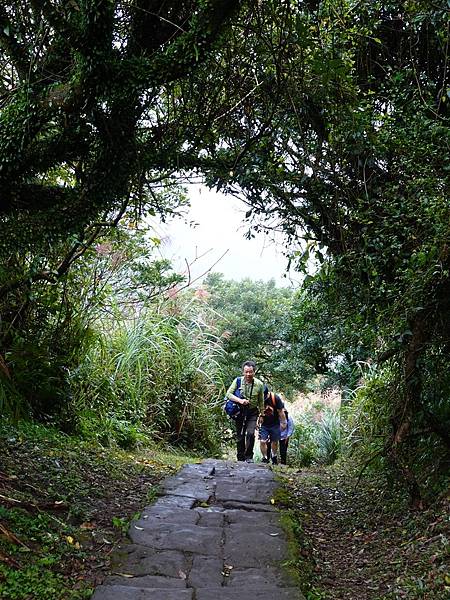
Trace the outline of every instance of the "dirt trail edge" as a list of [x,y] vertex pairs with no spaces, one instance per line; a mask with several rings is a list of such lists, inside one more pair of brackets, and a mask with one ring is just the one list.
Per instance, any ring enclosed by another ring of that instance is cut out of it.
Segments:
[[208,460],[198,464],[185,465],[177,475],[164,480],[163,494],[152,506],[145,508],[139,520],[132,523],[128,534],[132,543],[123,548],[115,574],[107,579],[94,593],[92,600],[217,600],[274,600],[304,600],[304,596],[283,569],[281,563],[288,558],[287,543],[279,522],[280,516],[270,501],[278,485],[271,470],[264,465]]

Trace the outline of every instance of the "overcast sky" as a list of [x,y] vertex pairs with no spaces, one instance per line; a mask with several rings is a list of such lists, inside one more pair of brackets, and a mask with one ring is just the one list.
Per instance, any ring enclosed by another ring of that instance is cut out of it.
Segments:
[[161,254],[172,261],[177,271],[186,272],[186,261],[190,264],[191,280],[196,278],[210,269],[215,272],[222,272],[226,279],[240,280],[246,277],[256,280],[268,281],[273,278],[279,286],[291,285],[292,279],[298,284],[298,276],[292,273],[291,278],[283,277],[288,262],[282,254],[280,245],[276,246],[264,233],[256,234],[255,238],[248,240],[243,237],[249,226],[244,221],[244,216],[247,209],[244,204],[235,198],[218,193],[198,185],[190,185],[189,192],[191,207],[187,219],[198,224],[194,229],[180,219],[172,220],[165,224],[159,225],[157,232],[162,239]]

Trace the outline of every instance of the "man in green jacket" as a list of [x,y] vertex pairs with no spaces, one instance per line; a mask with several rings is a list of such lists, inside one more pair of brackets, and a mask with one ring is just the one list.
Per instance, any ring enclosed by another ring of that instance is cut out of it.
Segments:
[[253,452],[255,437],[255,432],[258,416],[262,412],[264,404],[264,383],[255,377],[256,365],[253,361],[245,361],[243,364],[243,374],[240,378],[240,387],[238,384],[238,378],[235,378],[228,390],[226,396],[230,399],[241,405],[242,410],[235,422],[236,426],[237,460],[240,461],[253,462]]

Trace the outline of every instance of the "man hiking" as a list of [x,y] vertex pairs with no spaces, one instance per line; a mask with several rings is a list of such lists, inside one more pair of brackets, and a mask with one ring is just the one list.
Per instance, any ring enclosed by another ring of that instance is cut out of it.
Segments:
[[226,397],[241,405],[241,412],[235,421],[236,427],[237,461],[253,462],[253,454],[256,424],[261,410],[264,404],[264,386],[262,382],[255,377],[256,366],[255,362],[249,360],[242,363],[243,375],[234,379],[227,392]]

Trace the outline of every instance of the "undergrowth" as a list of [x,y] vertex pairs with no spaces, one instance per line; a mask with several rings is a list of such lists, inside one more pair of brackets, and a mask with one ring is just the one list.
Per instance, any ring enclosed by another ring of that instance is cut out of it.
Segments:
[[107,448],[63,434],[49,427],[24,423],[18,428],[3,423],[0,427],[0,453],[2,460],[0,475],[0,597],[4,600],[82,600],[90,597],[94,587],[100,583],[108,571],[110,556],[114,548],[126,533],[130,522],[142,508],[156,497],[160,480],[174,472],[184,463],[194,461],[195,457],[155,448],[128,453],[116,447]]
[[424,511],[410,511],[408,494],[386,471],[370,470],[360,479],[355,465],[343,460],[328,468],[318,467],[302,471],[284,473],[283,480],[287,488],[285,504],[295,521],[300,551],[298,567],[304,578],[303,591],[308,599],[345,600],[442,600],[450,596],[450,573],[448,568],[450,555],[450,496],[442,491]]

